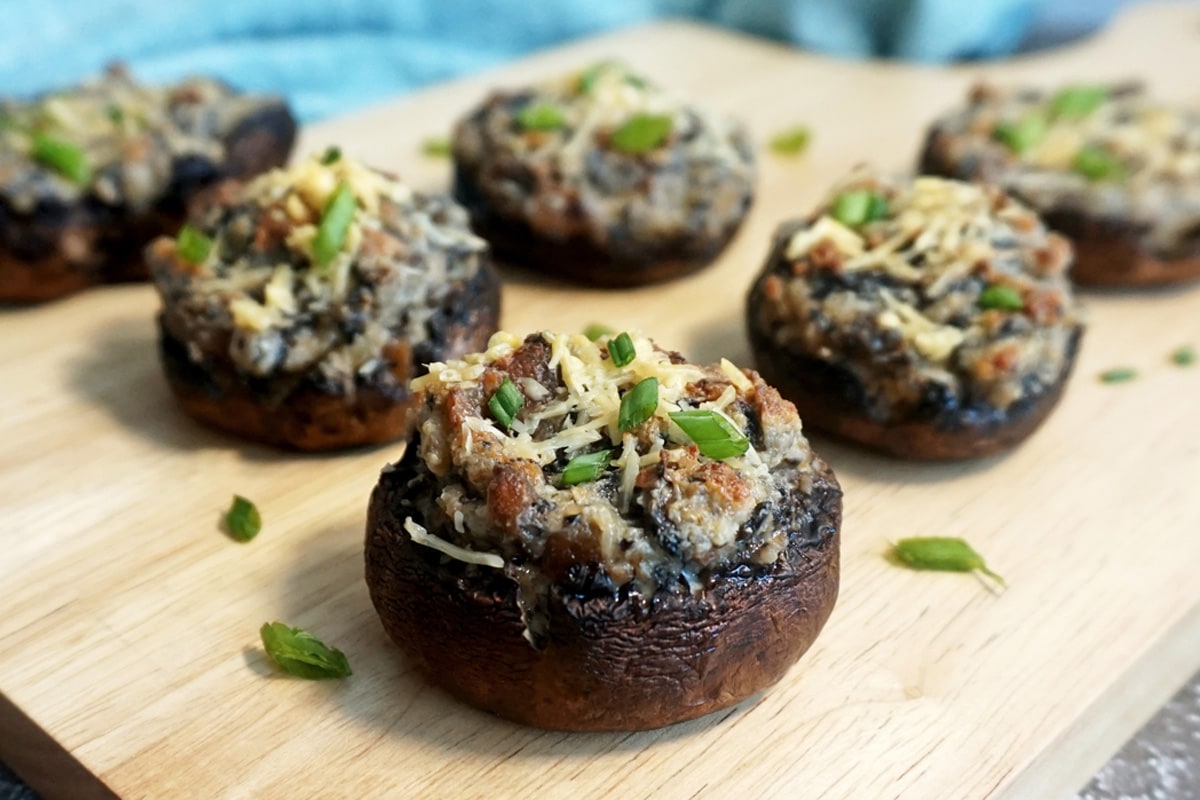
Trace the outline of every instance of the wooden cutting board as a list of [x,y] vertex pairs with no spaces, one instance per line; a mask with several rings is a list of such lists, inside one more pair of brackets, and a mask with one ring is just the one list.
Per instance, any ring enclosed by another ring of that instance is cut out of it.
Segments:
[[[574,735],[524,729],[463,706],[426,684],[384,638],[362,580],[361,552],[366,500],[381,465],[398,457],[399,445],[337,456],[295,456],[240,443],[194,426],[172,406],[156,361],[150,288],[109,288],[37,309],[0,311],[0,521],[0,755],[49,795],[80,796],[104,783],[127,798],[476,797],[866,797],[953,798],[1055,796],[1070,793],[1200,664],[1200,366],[1185,370],[1166,362],[1173,347],[1200,343],[1200,289],[1086,296],[1092,319],[1073,384],[1046,427],[1012,455],[970,465],[913,465],[868,456],[816,439],[846,488],[842,597],[820,641],[779,686],[725,713],[660,731],[625,735]],[[742,299],[776,222],[807,211],[833,180],[864,159],[896,171],[911,167],[925,123],[979,78],[1044,84],[1141,76],[1166,98],[1200,104],[1200,7],[1137,7],[1096,39],[1057,52],[990,64],[942,68],[837,61],[686,23],[661,23],[590,40],[304,131],[300,153],[333,143],[431,189],[446,186],[449,165],[419,156],[419,141],[440,133],[491,85],[516,84],[614,56],[749,123],[759,140],[800,121],[814,128],[812,151],[797,160],[762,154],[759,199],[738,239],[715,266],[683,281],[645,290],[588,292],[508,272],[503,323],[512,330],[578,329],[593,321],[643,329],[695,359],[749,361],[742,323]],[[906,572],[881,558],[890,538],[928,534],[966,536],[1010,582],[1002,597],[989,594],[970,576]],[[348,653],[355,675],[341,682],[312,683],[283,676],[263,660],[257,630],[276,618],[306,628]],[[258,501],[266,524],[257,541],[237,545],[218,531],[218,519],[234,491]],[[1116,364],[1138,369],[1136,382],[1105,386],[1095,376]]]

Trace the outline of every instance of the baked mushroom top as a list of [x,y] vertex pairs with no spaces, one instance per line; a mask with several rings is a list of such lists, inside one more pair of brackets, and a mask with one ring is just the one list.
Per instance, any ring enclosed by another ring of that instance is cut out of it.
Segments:
[[123,67],[115,66],[94,81],[29,100],[0,100],[0,201],[21,213],[30,213],[41,203],[71,204],[86,196],[106,206],[124,206],[140,211],[151,207],[168,192],[181,160],[193,160],[195,171],[210,172],[225,159],[225,139],[244,119],[266,107],[282,105],[279,98],[244,95],[213,79],[194,77],[172,85],[151,87],[137,84]]
[[958,174],[977,176],[998,184],[1040,211],[1073,211],[1124,222],[1139,232],[1146,248],[1166,256],[1185,247],[1189,236],[1194,240],[1200,228],[1200,113],[1162,104],[1136,85],[1074,85],[1052,92],[1027,89],[1003,89],[980,85],[971,90],[966,107],[952,111],[934,123],[935,139],[929,142],[940,162],[958,165]]
[[897,181],[859,171],[841,183],[807,220],[783,225],[759,288],[759,323],[781,348],[845,367],[862,383],[872,417],[885,421],[912,413],[933,398],[940,409],[985,405],[1002,411],[1053,386],[1067,366],[1081,317],[1065,274],[1073,257],[1066,239],[1048,231],[1033,212],[996,188],[931,177]]
[[701,591],[715,572],[738,564],[769,569],[790,545],[822,541],[834,533],[813,523],[822,496],[812,454],[795,408],[755,374],[724,360],[718,365],[698,366],[634,333],[590,341],[586,336],[545,332],[520,339],[503,331],[492,336],[488,350],[457,361],[430,364],[428,374],[412,382],[421,404],[412,445],[425,485],[411,484],[404,500],[420,510],[420,519],[407,518],[404,525],[414,542],[439,550],[451,558],[503,570],[519,584],[527,611],[548,583],[579,582],[611,592],[625,586],[647,599],[660,589],[676,592]]
[[501,214],[523,220],[542,236],[561,240],[577,234],[613,249],[682,236],[718,236],[743,215],[754,187],[754,159],[747,136],[739,124],[707,113],[666,92],[621,64],[603,61],[586,70],[522,90],[494,93],[476,110],[457,124],[453,138],[454,157],[459,167],[473,173],[480,189]]
[[187,343],[192,359],[230,360],[243,373],[261,377],[317,370],[328,386],[352,392],[357,377],[367,376],[382,366],[381,357],[389,347],[404,347],[411,356],[430,338],[429,322],[453,287],[471,279],[482,267],[487,244],[469,231],[465,212],[447,197],[418,194],[397,179],[331,150],[288,168],[270,171],[245,184],[224,183],[216,201],[175,239],[160,238],[147,249],[148,261],[164,306],[164,324],[171,333]]

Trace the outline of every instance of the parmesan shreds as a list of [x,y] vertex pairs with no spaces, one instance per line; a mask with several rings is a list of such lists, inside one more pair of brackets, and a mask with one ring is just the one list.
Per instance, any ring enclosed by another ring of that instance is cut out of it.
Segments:
[[454,559],[467,563],[490,567],[499,569],[504,567],[504,561],[502,557],[493,553],[473,551],[454,544],[429,533],[425,528],[409,517],[405,519],[404,528],[414,543],[436,550]]

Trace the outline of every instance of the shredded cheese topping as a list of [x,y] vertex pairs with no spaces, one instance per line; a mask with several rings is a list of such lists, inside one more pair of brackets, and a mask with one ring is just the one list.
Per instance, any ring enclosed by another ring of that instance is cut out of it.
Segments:
[[431,548],[459,561],[499,569],[504,567],[504,561],[502,557],[493,553],[488,553],[473,551],[459,546],[431,534],[422,526],[409,517],[405,519],[403,526],[413,542],[420,545]]

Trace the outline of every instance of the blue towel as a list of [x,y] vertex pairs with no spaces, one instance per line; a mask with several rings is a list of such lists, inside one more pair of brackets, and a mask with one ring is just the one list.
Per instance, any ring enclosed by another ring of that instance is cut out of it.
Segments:
[[247,90],[282,92],[289,97],[302,120],[311,120],[343,112],[420,86],[494,65],[555,43],[667,15],[686,16],[726,25],[826,52],[855,57],[883,56],[930,61],[997,55],[1012,50],[1024,36],[1040,7],[1065,4],[1080,10],[1101,7],[1106,14],[1117,0],[878,0],[606,0],[594,3],[546,0],[5,0],[0,31],[0,95],[26,95],[78,81],[117,57],[128,62],[137,76],[148,81],[168,81],[196,71],[218,75]]

